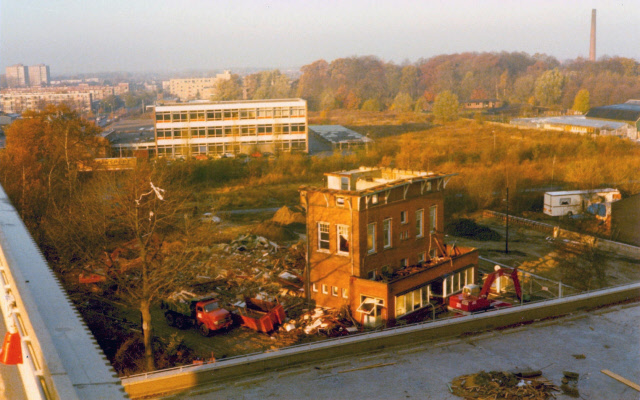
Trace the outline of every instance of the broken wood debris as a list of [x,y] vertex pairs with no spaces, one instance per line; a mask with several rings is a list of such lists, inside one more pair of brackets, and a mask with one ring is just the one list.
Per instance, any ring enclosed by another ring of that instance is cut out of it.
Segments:
[[488,372],[483,371],[473,374],[460,376],[454,379],[450,385],[452,392],[457,396],[467,399],[519,399],[523,398],[534,399],[547,399],[554,396],[553,391],[559,391],[560,389],[541,375],[540,371],[528,371],[527,375],[533,375],[530,377],[519,377],[514,373],[498,371],[494,371]]
[[346,335],[359,331],[347,308],[339,310],[323,308],[318,307],[301,315],[298,319],[289,321],[294,327],[284,327],[290,330],[299,329],[307,335],[320,334],[330,337],[337,337]]
[[622,383],[638,391],[640,391],[640,385],[625,378],[619,375],[608,370],[601,370],[602,373],[612,378],[617,380]]

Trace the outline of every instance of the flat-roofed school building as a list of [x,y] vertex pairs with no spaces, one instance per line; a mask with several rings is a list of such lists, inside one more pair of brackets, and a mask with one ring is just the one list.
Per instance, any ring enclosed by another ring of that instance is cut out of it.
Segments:
[[243,153],[250,154],[256,152],[308,152],[307,107],[306,101],[302,99],[277,99],[271,100],[175,103],[155,105],[155,131],[158,157],[193,157],[201,155],[216,156]]

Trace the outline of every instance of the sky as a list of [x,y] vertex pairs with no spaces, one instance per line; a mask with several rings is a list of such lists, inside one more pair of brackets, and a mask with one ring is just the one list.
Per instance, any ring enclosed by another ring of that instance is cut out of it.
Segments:
[[0,68],[19,63],[30,65],[44,63],[50,66],[52,76],[64,74],[121,71],[139,72],[231,69],[236,68],[296,68],[323,58],[328,61],[343,57],[371,55],[396,63],[411,62],[441,54],[472,52],[522,51],[530,54],[545,53],[562,60],[588,57],[589,49],[591,10],[597,8],[597,56],[621,56],[640,60],[640,1],[636,0],[447,0],[264,0],[0,0]]

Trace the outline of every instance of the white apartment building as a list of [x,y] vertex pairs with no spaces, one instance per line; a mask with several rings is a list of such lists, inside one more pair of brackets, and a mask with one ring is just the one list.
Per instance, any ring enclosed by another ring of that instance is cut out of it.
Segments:
[[279,99],[271,100],[178,103],[155,106],[155,129],[157,152],[158,157],[192,157],[200,155],[215,156],[230,154],[261,152],[308,152],[307,105],[304,99]]
[[64,103],[68,104],[71,108],[84,111],[90,111],[93,99],[92,94],[88,92],[76,91],[67,91],[61,92],[49,91],[38,92],[30,91],[4,91],[0,92],[0,109],[7,113],[21,113],[28,110],[42,110],[48,104],[59,104]]
[[9,113],[20,113],[27,110],[41,110],[46,104],[50,103],[54,104],[67,103],[74,109],[89,111],[93,102],[102,100],[112,95],[116,95],[121,96],[129,91],[129,83],[120,83],[114,86],[81,84],[77,86],[65,86],[22,88],[5,89],[0,91],[0,106],[3,111]]
[[215,75],[217,77],[197,78],[171,79],[170,81],[163,81],[163,89],[176,96],[182,101],[198,99],[208,100],[216,93],[216,86],[219,81],[228,80],[232,79],[229,71],[224,71],[224,73]]
[[28,68],[29,82],[30,86],[46,86],[50,84],[50,69],[48,65],[42,64],[30,66]]
[[26,87],[29,82],[29,72],[28,67],[21,64],[16,64],[5,68],[7,84],[9,88]]

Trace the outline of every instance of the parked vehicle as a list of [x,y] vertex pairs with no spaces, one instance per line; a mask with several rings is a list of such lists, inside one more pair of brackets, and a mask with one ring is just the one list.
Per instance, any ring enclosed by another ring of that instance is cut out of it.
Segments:
[[161,308],[165,310],[165,317],[169,326],[175,326],[180,329],[186,329],[191,326],[195,326],[203,336],[209,336],[213,331],[217,331],[229,327],[233,323],[230,312],[220,306],[215,294],[200,296],[187,292],[183,291],[161,302]]
[[276,326],[283,323],[286,317],[284,310],[281,304],[253,298],[247,298],[244,303],[237,304],[237,313],[240,317],[242,326],[261,332],[268,333],[274,330]]
[[491,308],[509,307],[512,304],[498,300],[490,300],[488,297],[490,289],[496,279],[508,273],[514,283],[515,290],[518,299],[522,299],[522,292],[517,272],[517,268],[511,269],[500,268],[488,275],[481,290],[479,286],[474,284],[465,285],[461,294],[450,296],[448,310],[464,314],[470,314],[475,312],[487,310]]

